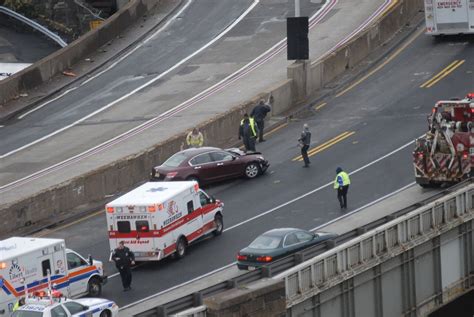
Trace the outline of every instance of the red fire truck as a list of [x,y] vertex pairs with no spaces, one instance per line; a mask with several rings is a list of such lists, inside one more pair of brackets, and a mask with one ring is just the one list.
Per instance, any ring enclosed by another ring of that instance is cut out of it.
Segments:
[[463,100],[454,100],[438,101],[433,108],[431,113],[428,117],[429,131],[422,137],[415,140],[415,149],[413,153],[413,158],[416,182],[423,187],[434,185],[442,185],[458,182],[471,176],[471,170],[474,165],[474,93],[470,93]]

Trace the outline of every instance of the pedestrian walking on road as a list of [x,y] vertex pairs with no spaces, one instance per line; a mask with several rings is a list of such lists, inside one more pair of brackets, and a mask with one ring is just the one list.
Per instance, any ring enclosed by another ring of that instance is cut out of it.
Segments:
[[337,191],[337,197],[340,204],[341,211],[342,210],[347,209],[347,195],[350,183],[350,179],[348,174],[340,167],[339,166],[336,170],[337,175],[336,176],[334,183],[334,187]]
[[115,249],[113,255],[112,253],[112,258],[115,263],[117,268],[119,271],[124,291],[128,291],[131,290],[132,274],[131,270],[131,266],[135,264],[135,260],[134,253],[128,248],[124,246],[124,241],[120,241],[119,246]]
[[190,147],[197,148],[202,147],[204,142],[203,134],[197,129],[199,128],[195,128],[190,132],[189,132],[186,138],[186,141],[188,148],[192,148]]
[[302,167],[309,167],[310,162],[309,159],[307,151],[308,151],[310,145],[311,139],[311,131],[310,133],[308,124],[304,124],[303,126],[303,130],[299,139],[298,138],[299,145],[301,148],[301,157],[302,155],[304,162],[304,166]]
[[254,118],[248,116],[247,112],[241,121],[239,129],[239,137],[238,135],[239,140],[242,139],[245,147],[246,152],[255,152],[256,150],[255,146],[256,140],[258,133],[258,127],[256,126]]
[[264,137],[263,139],[264,131],[264,120],[267,114],[267,113],[271,111],[271,107],[267,104],[266,105],[265,100],[261,99],[257,105],[255,106],[250,114],[250,117],[253,117],[257,125],[259,131],[258,136],[258,141],[261,142],[265,142]]

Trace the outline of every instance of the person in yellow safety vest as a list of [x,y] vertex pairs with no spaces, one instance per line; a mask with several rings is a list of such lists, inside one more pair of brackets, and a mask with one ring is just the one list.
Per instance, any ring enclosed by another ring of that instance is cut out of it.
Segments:
[[253,117],[249,117],[247,113],[246,113],[240,124],[238,138],[243,140],[244,145],[247,152],[251,151],[254,152],[256,151],[255,147],[256,139],[258,135],[259,131],[257,126]]
[[334,183],[334,187],[337,191],[337,197],[340,204],[341,211],[342,210],[347,209],[347,195],[350,183],[350,179],[348,174],[340,167],[339,166],[336,170],[337,175],[336,176]]
[[25,298],[23,297],[21,297],[15,304],[13,307],[13,312],[14,312],[19,309],[19,308],[25,304]]
[[186,140],[188,147],[193,147],[198,148],[203,146],[204,140],[202,133],[196,128],[195,128],[190,132],[189,132],[186,138]]

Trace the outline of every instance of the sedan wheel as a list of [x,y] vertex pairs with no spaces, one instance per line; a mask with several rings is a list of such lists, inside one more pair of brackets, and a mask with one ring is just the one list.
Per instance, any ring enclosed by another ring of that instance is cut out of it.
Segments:
[[247,165],[245,169],[245,176],[250,179],[254,178],[258,176],[260,172],[260,169],[257,163],[253,162],[248,164]]

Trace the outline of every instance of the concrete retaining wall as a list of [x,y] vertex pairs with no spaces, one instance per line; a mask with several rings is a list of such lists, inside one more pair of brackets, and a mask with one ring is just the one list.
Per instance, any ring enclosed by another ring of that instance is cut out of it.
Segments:
[[30,90],[48,81],[55,75],[70,67],[108,42],[112,40],[122,33],[128,26],[132,24],[160,2],[160,0],[132,0],[98,28],[87,33],[83,36],[65,47],[35,63],[29,67],[0,82],[0,105],[6,106],[7,103],[18,96],[21,92]]
[[285,286],[283,281],[263,280],[246,287],[238,288],[223,292],[214,296],[204,299],[204,305],[208,307],[206,316],[211,317],[223,317],[246,316],[260,317],[276,316],[286,316],[286,307]]
[[307,91],[307,96],[312,95],[346,71],[353,68],[377,48],[386,43],[405,25],[423,8],[423,1],[419,0],[405,0],[400,2],[389,11],[376,23],[371,26],[358,36],[332,53],[322,60],[311,65],[308,76]]
[[[294,65],[288,70],[289,79],[250,101],[212,119],[199,126],[208,144],[225,147],[237,143],[237,129],[243,113],[249,111],[261,97],[266,97],[271,92],[274,98],[273,114],[283,113],[304,100],[305,95],[309,96],[348,69],[352,67],[375,49],[393,37],[395,33],[413,17],[423,5],[422,0],[405,0],[400,2],[379,21],[346,45],[329,56],[313,65],[307,62]],[[54,223],[56,217],[65,215],[74,208],[96,202],[104,202],[107,196],[128,190],[147,179],[151,168],[178,151],[184,140],[184,134],[172,138],[133,156],[127,157],[89,173],[53,187],[24,200],[3,207],[0,211],[3,217],[0,221],[3,235],[26,226],[37,226],[46,222]],[[80,43],[74,43],[70,46],[76,51],[86,52],[94,47],[93,37],[103,37],[101,41],[119,31],[111,26],[92,34]],[[23,78],[32,78],[32,85],[42,78],[44,72],[52,75],[53,69],[59,65],[68,65],[71,59],[58,57],[59,61],[30,70],[31,74]],[[132,3],[124,9],[128,12],[128,17],[120,21],[129,21],[138,15],[150,5],[150,1],[141,0]],[[81,43],[86,45],[86,48],[80,47]],[[14,85],[7,80],[7,85]],[[306,94],[302,88],[306,86]]]

